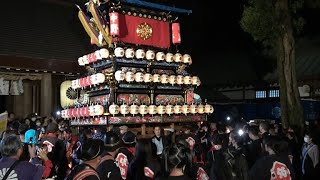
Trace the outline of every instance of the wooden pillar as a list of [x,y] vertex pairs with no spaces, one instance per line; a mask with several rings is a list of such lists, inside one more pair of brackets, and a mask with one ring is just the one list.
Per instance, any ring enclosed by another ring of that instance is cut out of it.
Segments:
[[24,108],[23,117],[26,117],[32,113],[33,113],[33,100],[32,85],[28,82],[24,82],[23,85],[24,90],[23,97],[23,106]]
[[23,95],[14,95],[13,98],[13,111],[16,117],[19,118],[25,118],[24,115],[24,102],[23,104],[24,99]]
[[147,125],[143,124],[141,126],[141,135],[144,136],[146,135],[146,126]]
[[[176,132],[173,132],[173,134],[171,138],[172,138],[171,140],[174,144],[175,142],[175,136]],[[172,123],[170,124],[170,128],[175,130],[175,125],[176,124]]]
[[41,94],[40,115],[43,116],[50,116],[52,111],[53,111],[52,106],[52,77],[50,73],[44,73],[43,75],[42,73],[41,88]]

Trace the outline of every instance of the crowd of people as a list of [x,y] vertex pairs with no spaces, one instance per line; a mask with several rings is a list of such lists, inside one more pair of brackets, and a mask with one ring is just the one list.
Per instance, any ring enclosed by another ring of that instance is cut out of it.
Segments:
[[298,133],[294,126],[284,130],[280,124],[275,124],[265,121],[254,124],[250,124],[242,122],[223,122],[210,121],[200,124],[185,124],[179,129],[165,129],[159,124],[153,126],[153,137],[147,137],[141,136],[125,125],[107,130],[106,126],[92,127],[79,127],[75,128],[69,127],[67,121],[50,118],[44,118],[31,117],[24,120],[15,120],[14,116],[10,115],[7,130],[2,133],[0,147],[0,179],[38,180],[43,179],[72,180],[142,180],[146,179],[193,180],[286,180],[308,180],[317,179],[317,172],[319,172],[319,150],[320,124],[316,123],[309,125],[303,133]]

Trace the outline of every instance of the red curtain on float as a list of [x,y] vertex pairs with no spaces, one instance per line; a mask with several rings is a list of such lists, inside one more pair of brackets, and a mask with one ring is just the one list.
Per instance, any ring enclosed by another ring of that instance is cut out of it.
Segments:
[[[120,41],[134,44],[145,45],[153,46],[161,48],[169,48],[170,46],[170,26],[168,22],[167,22],[151,19],[139,17],[120,14],[119,15],[119,23],[120,35],[116,39]],[[138,29],[139,25],[143,24],[146,23],[151,26],[152,30],[152,36],[145,40],[139,36],[137,32],[137,27]]]

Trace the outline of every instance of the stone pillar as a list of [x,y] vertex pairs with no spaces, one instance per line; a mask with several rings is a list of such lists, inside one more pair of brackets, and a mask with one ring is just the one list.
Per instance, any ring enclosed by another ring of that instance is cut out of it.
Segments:
[[31,86],[30,82],[24,82],[23,85],[24,90],[23,97],[23,117],[26,117],[32,113],[33,109],[33,102],[32,85]]
[[53,111],[52,106],[52,97],[53,99],[52,92],[52,77],[50,73],[44,73],[43,75],[42,73],[41,86],[41,92],[40,101],[41,99],[40,108],[40,115],[43,116],[50,116],[52,111]]

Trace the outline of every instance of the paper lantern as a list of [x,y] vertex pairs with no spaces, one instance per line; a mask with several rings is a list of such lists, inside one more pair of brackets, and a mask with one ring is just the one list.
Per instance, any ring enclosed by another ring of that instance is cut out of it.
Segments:
[[143,49],[140,49],[136,50],[136,51],[135,55],[137,59],[144,59],[145,57],[145,51]]
[[204,112],[210,114],[214,112],[214,109],[212,105],[208,104],[207,103],[204,107]]
[[148,113],[152,115],[156,114],[157,112],[157,106],[155,105],[150,105],[148,108]]
[[177,52],[174,56],[174,60],[177,64],[178,63],[182,62],[182,54],[178,53]]
[[180,26],[180,24],[178,23],[172,23],[172,43],[175,44],[180,44],[181,42]]
[[140,105],[139,108],[139,113],[143,116],[148,113],[148,107],[145,105]]
[[99,50],[99,51],[101,58],[109,58],[109,54],[110,56],[109,51],[110,50],[103,48]]
[[170,75],[169,78],[169,83],[172,85],[176,84],[176,76],[174,75]]
[[127,73],[126,71],[125,80],[128,82],[133,82],[134,80],[134,73],[130,71],[128,71]]
[[197,113],[197,109],[196,105],[192,104],[191,106],[190,104],[189,111],[191,114],[196,114]]
[[173,62],[174,61],[173,58],[173,54],[171,53],[167,53],[165,57],[165,61],[169,63]]
[[150,73],[146,73],[145,75],[144,73],[144,81],[145,83],[149,83],[152,82],[153,78],[153,77]]
[[115,12],[111,12],[109,13],[110,23],[110,34],[113,36],[118,36],[120,35],[119,22],[119,13]]
[[174,107],[173,106],[169,104],[169,106],[168,104],[165,108],[166,110],[166,114],[170,115],[174,113]]
[[116,48],[115,48],[114,52],[115,56],[120,58],[124,56],[125,53],[123,48],[122,47],[118,47]]
[[166,107],[162,105],[159,105],[157,108],[157,113],[161,115],[165,114],[166,112]]
[[162,74],[160,78],[161,79],[161,83],[164,84],[168,84],[169,82],[169,76],[166,74]]
[[186,105],[183,105],[181,109],[183,114],[187,115],[189,112],[189,105],[185,104]]
[[182,84],[184,83],[184,77],[182,75],[178,75],[177,77],[176,75],[176,80],[177,84],[181,85]]
[[135,115],[139,113],[139,106],[134,104],[130,106],[130,114]]
[[174,108],[174,113],[176,114],[180,114],[181,112],[181,106],[179,105],[175,105]]
[[189,85],[191,84],[191,77],[189,76],[185,76],[183,79],[184,84]]
[[138,82],[143,82],[144,80],[144,74],[141,72],[137,72],[135,75],[135,81]]
[[134,50],[131,48],[129,48],[125,50],[125,57],[128,58],[133,58],[135,53],[134,54]]
[[161,78],[160,74],[154,74],[153,77],[153,82],[156,83],[160,83],[161,81],[161,80],[160,76]]
[[114,104],[113,104],[109,106],[109,110],[110,114],[114,115],[119,114],[120,109],[118,105]]
[[204,113],[204,106],[201,104],[199,104],[196,109],[197,111],[197,113],[202,114]]
[[123,81],[125,78],[125,73],[123,71],[119,70],[115,72],[115,78],[119,83],[119,81]]
[[155,56],[155,55],[154,51],[151,50],[147,50],[146,55],[146,59],[149,60],[154,60]]
[[165,60],[165,56],[164,52],[157,52],[156,55],[156,60],[159,61],[164,61]]
[[101,105],[94,105],[94,114],[95,116],[99,116],[103,114],[104,112],[104,107]]
[[129,114],[130,109],[128,105],[126,104],[122,104],[120,107],[120,113],[123,115],[125,115]]

